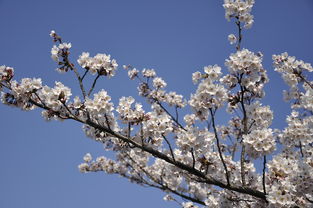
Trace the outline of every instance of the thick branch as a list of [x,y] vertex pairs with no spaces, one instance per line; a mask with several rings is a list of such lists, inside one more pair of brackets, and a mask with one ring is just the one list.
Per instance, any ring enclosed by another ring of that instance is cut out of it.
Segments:
[[[187,172],[192,175],[196,176],[202,179],[201,182],[211,185],[213,185],[240,193],[250,195],[262,199],[266,201],[266,197],[264,193],[247,187],[243,187],[235,186],[228,184],[226,184],[211,177],[206,175],[200,171],[190,166],[178,161],[175,161],[170,157],[161,152],[158,151],[150,147],[141,145],[131,139],[129,139],[125,136],[115,132],[107,127],[97,124],[90,120],[84,121],[77,118],[72,117],[68,117],[68,119],[75,120],[83,124],[86,124],[94,128],[107,133],[125,142],[130,144],[134,147],[142,150],[149,153],[155,157],[165,161]],[[30,102],[38,107],[42,108],[46,110],[52,110],[30,99],[29,102]]]
[[147,152],[151,154],[157,158],[161,159],[195,176],[202,178],[204,183],[212,185],[216,185],[216,186],[241,193],[250,195],[261,199],[266,200],[265,194],[261,192],[247,187],[243,187],[233,186],[229,184],[226,184],[222,182],[207,176],[205,174],[198,170],[194,169],[194,168],[183,163],[178,161],[174,161],[173,159],[162,153],[152,148],[147,146],[143,146],[130,139],[111,130],[104,126],[101,126],[89,120],[85,122],[78,120],[79,122],[88,124],[89,125],[104,132],[108,133],[117,138],[122,140],[123,141],[131,144],[135,147]]

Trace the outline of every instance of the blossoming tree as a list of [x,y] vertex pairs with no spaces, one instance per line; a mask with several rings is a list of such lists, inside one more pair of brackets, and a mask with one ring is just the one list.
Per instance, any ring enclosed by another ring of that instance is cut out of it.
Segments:
[[[242,47],[242,32],[253,25],[253,16],[250,14],[255,0],[225,0],[223,5],[226,11],[225,18],[237,25],[236,34],[231,34],[227,37],[237,50],[224,60],[229,72],[223,76],[220,65],[205,66],[203,71],[193,73],[192,80],[197,85],[197,89],[188,100],[175,92],[165,90],[167,83],[152,69],[144,69],[140,71],[129,65],[123,65],[130,79],[138,82],[138,91],[140,96],[144,97],[151,109],[144,107],[132,97],[122,97],[118,104],[114,105],[108,92],[104,90],[94,93],[99,77],[113,77],[119,64],[107,54],[98,54],[92,57],[88,52],[81,53],[77,61],[80,69],[69,59],[71,44],[64,42],[54,30],[50,34],[55,44],[51,50],[51,57],[57,64],[59,73],[73,73],[82,94],[72,97],[71,89],[60,82],[56,82],[54,87],[45,86],[39,78],[25,78],[18,82],[14,78],[14,69],[5,65],[0,67],[0,85],[2,93],[1,99],[4,104],[27,110],[42,108],[42,116],[47,120],[71,120],[83,124],[83,130],[87,136],[104,145],[106,150],[115,152],[115,159],[109,159],[103,156],[93,159],[89,153],[84,156],[84,162],[79,166],[79,170],[84,173],[101,171],[122,176],[137,184],[156,188],[165,191],[165,200],[174,201],[186,208],[197,207],[313,207],[313,82],[308,79],[308,75],[313,72],[312,66],[285,53],[273,56],[274,69],[281,74],[290,90],[284,92],[284,98],[291,103],[292,113],[287,118],[288,125],[284,130],[270,129],[273,118],[273,113],[269,106],[264,106],[261,101],[265,94],[263,89],[269,80],[262,64],[262,52],[255,53]],[[222,125],[216,123],[216,112],[226,110],[229,114],[229,122]],[[190,107],[191,111],[181,119],[180,109]],[[85,82],[87,76],[94,76],[91,87],[87,88]],[[261,172],[256,171],[256,165],[263,167]]]

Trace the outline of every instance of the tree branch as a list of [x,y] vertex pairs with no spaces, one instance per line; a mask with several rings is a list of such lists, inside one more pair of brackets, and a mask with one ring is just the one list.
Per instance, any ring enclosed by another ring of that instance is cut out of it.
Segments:
[[215,120],[213,112],[213,111],[210,107],[209,111],[210,109],[211,120],[212,118],[212,124],[215,136],[216,141],[219,154],[219,156],[224,167],[225,171],[227,184],[230,185],[229,174],[226,164],[224,160],[220,146],[219,139],[215,124]]

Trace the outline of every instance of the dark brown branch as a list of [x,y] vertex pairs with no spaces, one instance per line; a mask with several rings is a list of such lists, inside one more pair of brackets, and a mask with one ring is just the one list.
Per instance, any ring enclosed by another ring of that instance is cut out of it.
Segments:
[[193,160],[192,167],[195,168],[195,164],[196,160],[195,159],[194,152],[193,148],[190,150],[192,157]]
[[82,77],[81,76],[81,81],[83,81],[83,80],[87,74],[89,70],[87,69],[86,69]]
[[[155,157],[165,161],[188,173],[202,179],[201,182],[211,185],[215,185],[219,187],[234,191],[239,193],[246,194],[262,199],[266,201],[266,197],[264,193],[257,190],[246,187],[241,187],[224,183],[209,176],[208,176],[200,171],[195,169],[190,166],[178,161],[174,161],[174,160],[163,153],[156,150],[148,146],[143,146],[131,139],[129,139],[125,136],[115,132],[107,127],[98,124],[90,120],[84,121],[78,118],[68,117],[68,119],[71,119],[81,123],[86,124],[94,128],[107,133],[127,143],[131,144],[134,148],[138,148],[148,153],[149,153]],[[32,100],[28,101],[37,106],[46,110],[51,110],[51,109],[36,102]]]
[[225,171],[227,184],[230,185],[230,181],[229,178],[230,176],[225,162],[223,157],[219,141],[219,139],[215,124],[215,120],[213,112],[213,111],[210,107],[210,113],[212,121],[212,125],[214,132],[216,141],[219,154],[219,156],[224,167]]
[[236,24],[238,28],[238,42],[236,48],[236,49],[238,52],[241,48],[242,34],[242,30],[241,23],[238,18],[239,17],[235,17],[237,18]]
[[[244,129],[243,134],[244,135],[246,135],[248,133],[247,124],[247,116],[245,108],[244,99],[244,92],[245,92],[243,87],[240,82],[241,95],[240,102],[242,108],[243,114],[243,119],[242,121]],[[240,159],[241,165],[241,177],[243,186],[247,185],[246,184],[245,179],[245,146],[242,138],[242,147]]]
[[89,125],[95,128],[108,133],[117,138],[121,139],[121,140],[131,144],[135,147],[143,150],[149,153],[157,158],[161,159],[193,175],[203,179],[203,183],[219,186],[219,187],[234,191],[241,193],[250,195],[261,199],[266,200],[266,198],[263,192],[246,187],[241,187],[235,186],[228,184],[226,184],[222,182],[205,175],[205,174],[181,162],[177,161],[175,161],[166,155],[165,154],[153,149],[153,148],[146,146],[142,146],[134,141],[130,140],[126,137],[106,128],[108,127],[101,126],[89,120],[85,122],[78,120],[79,122],[88,124]]
[[204,202],[200,200],[186,195],[182,193],[177,192],[177,191],[170,188],[166,185],[160,182],[161,181],[156,179],[148,173],[145,169],[138,164],[136,162],[131,156],[127,154],[127,155],[132,162],[136,164],[140,169],[140,170],[144,172],[146,176],[150,179],[155,183],[159,185],[161,186],[159,186],[155,185],[146,181],[145,181],[147,185],[151,186],[152,187],[157,188],[163,191],[169,191],[183,198],[196,203],[203,205],[205,205],[205,203]]
[[173,115],[170,114],[167,110],[160,102],[161,101],[155,100],[158,105],[168,114],[171,118],[179,127],[185,131],[187,131],[179,122],[179,121],[175,119]]
[[263,175],[262,180],[263,188],[263,192],[266,196],[266,188],[265,177],[266,163],[266,155],[264,155],[263,164]]
[[300,152],[302,157],[304,157],[303,149],[302,148],[302,144],[300,140],[299,142],[299,146]]
[[94,80],[92,86],[89,91],[87,95],[88,95],[88,98],[92,92],[93,91],[95,86],[98,79],[101,75],[99,73]]
[[172,158],[175,163],[175,158],[172,147],[171,146],[171,145],[168,140],[163,134],[162,136],[163,138],[166,142],[169,147]]

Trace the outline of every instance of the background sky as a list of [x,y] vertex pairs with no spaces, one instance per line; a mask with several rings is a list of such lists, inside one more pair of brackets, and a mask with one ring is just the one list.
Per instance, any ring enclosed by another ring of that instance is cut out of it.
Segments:
[[[130,64],[138,69],[153,68],[169,83],[167,89],[176,91],[183,94],[188,98],[195,88],[191,80],[191,74],[207,65],[220,64],[225,72],[224,61],[235,49],[227,41],[228,34],[237,32],[235,24],[225,21],[222,1],[203,0],[74,0],[0,0],[0,65],[4,64],[15,68],[15,79],[19,80],[24,77],[41,77],[46,85],[53,86],[56,79],[78,90],[73,74],[60,75],[55,70],[56,66],[50,57],[50,50],[53,44],[48,34],[53,28],[67,42],[72,42],[71,57],[75,64],[78,55],[85,51],[90,52],[92,56],[98,53],[107,53],[117,60],[120,66]],[[129,207],[144,208],[177,207],[176,203],[167,203],[162,200],[164,194],[154,189],[141,187],[121,178],[101,173],[81,174],[77,168],[85,153],[89,152],[96,157],[105,154],[101,145],[85,137],[80,125],[72,122],[44,122],[39,110],[24,112],[18,109],[0,105],[0,156],[1,160],[0,177],[0,207],[11,208],[57,208],[113,207],[120,208]],[[266,88],[266,97],[263,102],[272,106],[275,119],[272,128],[281,128],[285,126],[285,117],[289,110],[288,105],[283,102],[281,91],[286,87],[278,74],[273,71],[271,56],[285,51],[307,62],[312,62],[313,58],[313,0],[257,0],[253,12],[255,23],[251,30],[244,30],[242,46],[256,52],[261,51],[264,55],[264,67],[268,70],[270,81]],[[120,67],[116,77],[109,80],[101,78],[97,89],[103,88],[109,92],[115,104],[120,96],[137,95],[136,82],[129,81],[124,70]]]

